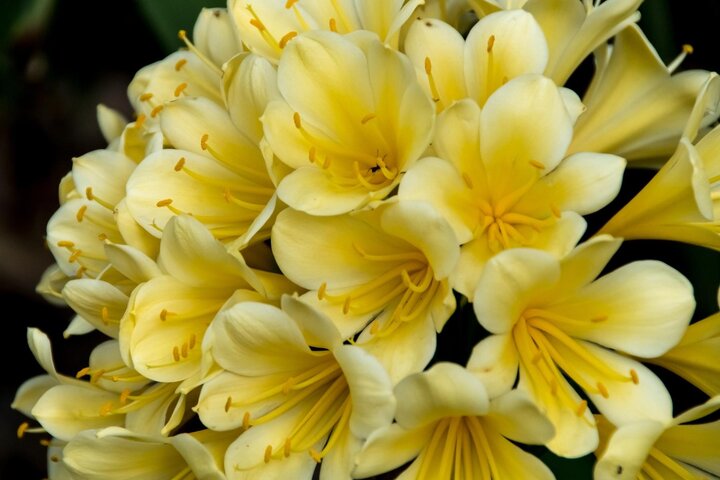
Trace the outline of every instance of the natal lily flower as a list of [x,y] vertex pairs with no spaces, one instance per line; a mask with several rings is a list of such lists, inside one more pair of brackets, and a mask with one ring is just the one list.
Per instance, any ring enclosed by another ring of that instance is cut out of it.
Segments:
[[222,461],[218,463],[232,437],[227,433],[212,432],[208,430],[182,434],[168,438],[139,434],[133,431],[115,427],[98,430],[88,430],[77,435],[64,447],[62,461],[72,473],[84,479],[120,480],[130,478],[200,480],[224,480]]
[[566,108],[558,88],[548,79],[538,75],[526,75],[511,80],[492,95],[482,110],[471,100],[457,102],[440,116],[433,146],[440,158],[424,158],[408,171],[400,185],[399,196],[401,200],[423,200],[432,203],[451,224],[462,247],[461,259],[452,279],[452,287],[470,298],[485,263],[495,254],[504,249],[526,246],[545,250],[561,257],[571,250],[584,232],[585,223],[580,215],[596,211],[612,200],[619,190],[625,163],[621,158],[604,154],[582,153],[563,159],[571,138],[573,121]]
[[542,480],[555,478],[549,469],[538,459],[523,451],[508,440],[540,445],[550,439],[554,432],[552,425],[523,393],[514,391],[490,401],[482,382],[457,364],[439,363],[426,372],[411,375],[394,388],[398,406],[396,415],[397,423],[380,429],[371,435],[357,460],[353,478],[363,478],[389,471],[413,460],[399,478],[410,480],[487,479],[496,480],[529,478]]
[[[691,114],[697,97],[710,74],[706,71],[694,70],[672,75],[673,67],[666,67],[637,25],[633,24],[624,29],[616,38],[608,59],[600,56],[597,62],[598,69],[590,89],[583,99],[588,110],[579,117],[569,152],[592,151],[618,154],[629,161],[648,160],[671,155],[677,144]],[[705,126],[717,118],[717,113],[702,120]]]
[[492,93],[509,80],[524,74],[544,72],[548,58],[548,51],[543,32],[531,14],[520,10],[495,13],[481,19],[472,29],[465,40],[457,30],[440,20],[419,18],[410,25],[404,49],[419,73],[419,79],[436,104],[438,111],[450,106],[454,101],[470,97],[482,107]]
[[[273,229],[272,244],[274,254],[280,268],[293,282],[312,291],[303,298],[327,312],[345,339],[366,328],[357,342],[382,361],[395,382],[424,368],[433,356],[436,344],[436,332],[441,330],[455,308],[455,300],[448,282],[448,276],[456,264],[459,254],[457,242],[450,226],[430,205],[417,202],[399,202],[379,206],[375,210],[334,217],[315,217],[289,209],[280,214]],[[323,262],[317,261],[318,252],[322,252]]]
[[616,429],[604,419],[600,423],[604,446],[596,452],[599,458],[595,467],[594,478],[599,480],[672,480],[710,479],[720,477],[720,421],[701,423],[696,422],[720,409],[720,397],[715,396],[702,405],[693,408],[672,419],[668,417],[662,421],[641,421],[620,426]]
[[423,0],[316,0],[311,2],[295,0],[229,0],[228,7],[234,19],[238,36],[250,51],[277,62],[290,41],[304,32],[315,30],[327,30],[344,34],[359,30],[367,30],[375,33],[387,44],[397,50],[400,29]]
[[355,456],[364,441],[374,430],[391,422],[395,408],[390,379],[378,361],[358,346],[345,345],[340,334],[329,319],[295,297],[284,297],[282,311],[273,306],[252,302],[242,302],[220,313],[213,322],[209,348],[215,360],[225,371],[213,377],[203,386],[198,406],[201,421],[210,428],[223,431],[242,427],[246,430],[228,447],[225,459],[225,471],[229,480],[278,478],[311,479],[317,463],[322,459],[320,480],[349,478]]
[[272,154],[291,171],[278,185],[278,197],[290,206],[313,215],[336,215],[363,207],[371,201],[384,198],[396,187],[403,173],[428,148],[434,121],[434,108],[417,81],[414,70],[405,56],[388,48],[368,31],[344,36],[332,32],[316,31],[301,35],[287,46],[278,67],[278,86],[284,100],[269,103],[262,119],[267,142]]
[[[637,21],[641,15],[636,11],[643,0],[608,0],[601,3],[588,0],[581,2],[574,0],[547,1],[511,0],[468,0],[480,17],[504,9],[509,10],[522,8],[532,13],[544,32],[549,49],[549,60],[544,73],[559,85],[563,85],[581,62],[597,48],[627,26]],[[563,14],[557,15],[560,10]]]
[[486,266],[475,293],[474,308],[479,322],[494,335],[478,343],[468,364],[469,370],[492,383],[495,392],[511,389],[519,370],[519,388],[528,391],[546,413],[557,430],[555,438],[546,445],[560,456],[576,457],[594,450],[598,440],[596,428],[586,401],[580,398],[566,378],[570,378],[611,421],[622,424],[642,418],[658,419],[671,410],[670,396],[660,380],[640,363],[612,351],[617,350],[641,357],[658,357],[678,343],[689,323],[695,304],[690,283],[679,273],[665,264],[655,261],[634,262],[595,280],[621,242],[603,235],[583,244],[561,261],[542,251],[526,249],[509,250],[495,256]]

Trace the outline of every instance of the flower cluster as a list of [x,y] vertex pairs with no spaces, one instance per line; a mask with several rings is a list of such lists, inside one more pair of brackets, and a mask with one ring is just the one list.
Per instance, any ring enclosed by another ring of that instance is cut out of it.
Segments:
[[[717,74],[699,70],[675,73],[690,46],[668,67],[662,62],[637,25],[640,0],[229,0],[227,9],[205,9],[190,35],[179,32],[186,47],[139,71],[127,90],[137,118],[128,123],[120,114],[100,105],[97,118],[109,146],[76,158],[60,185],[60,207],[47,224],[47,242],[57,262],[45,274],[37,291],[77,312],[67,336],[98,330],[107,336],[74,377],[56,372],[47,335],[29,329],[29,346],[46,372],[20,386],[13,406],[40,425],[22,424],[17,433],[48,432],[50,479],[313,479],[367,478],[402,467],[401,479],[552,479],[550,468],[517,444],[543,445],[558,456],[574,458],[595,452],[597,479],[688,479],[720,476],[720,421],[696,422],[720,408],[720,317],[716,314],[689,326],[696,305],[691,284],[679,272],[658,260],[635,261],[608,273],[605,267],[626,239],[665,239],[720,249],[720,128],[716,128],[720,90]],[[587,232],[584,216],[606,207],[618,194],[626,167],[658,167],[653,179],[597,232]],[[437,334],[452,322],[478,323],[486,333],[462,366],[437,355]],[[674,417],[671,394],[645,362],[671,370],[709,395],[708,402]],[[586,92],[564,86],[581,64],[593,58],[595,71]]]

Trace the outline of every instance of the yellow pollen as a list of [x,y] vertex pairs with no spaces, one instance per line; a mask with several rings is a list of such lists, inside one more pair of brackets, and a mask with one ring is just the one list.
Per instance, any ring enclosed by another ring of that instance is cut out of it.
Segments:
[[632,381],[635,385],[639,384],[639,377],[635,369],[631,369],[630,372],[630,374]]
[[233,397],[229,396],[228,397],[225,404],[224,409],[226,413],[229,412],[230,409],[232,405],[232,398]]
[[73,248],[75,245],[73,242],[69,241],[58,241],[57,244],[58,248],[59,247]]
[[106,370],[100,369],[99,369],[92,373],[90,379],[90,383],[94,384],[98,382],[100,378],[104,375],[105,371]]
[[310,449],[309,452],[310,456],[318,463],[320,463],[322,459],[322,458],[321,454],[314,449]]
[[337,32],[337,23],[335,19],[336,18],[330,18],[329,23],[329,27],[330,31],[335,32]]
[[496,36],[492,35],[488,38],[487,48],[487,52],[490,53],[492,52],[495,42],[495,37]]
[[106,416],[112,412],[113,408],[112,402],[108,402],[101,406],[101,407],[99,412],[101,416]]
[[174,346],[172,352],[173,358],[175,362],[179,362],[180,360],[180,354],[178,346]]
[[246,411],[243,417],[243,429],[247,430],[250,426],[250,412],[248,412]]
[[191,349],[195,347],[196,343],[196,336],[194,333],[190,335],[189,342],[189,348]]
[[299,0],[287,0],[286,5],[285,3],[285,8],[288,9],[292,8]]
[[152,110],[150,114],[151,117],[154,118],[163,110],[164,106],[163,105],[159,105],[152,109]]
[[143,102],[150,100],[154,95],[152,93],[146,92],[139,96],[139,100]]
[[39,442],[42,446],[46,447],[50,446],[50,440],[46,439],[41,439]]
[[75,376],[75,378],[79,378],[78,379],[86,375],[90,372],[90,368],[89,367],[85,367],[77,372]]
[[181,355],[183,358],[187,358],[188,356],[188,345],[187,343],[183,343],[181,349]]
[[101,317],[103,321],[106,325],[109,323],[109,312],[107,307],[105,306],[103,306],[101,310]]
[[326,282],[323,282],[320,286],[317,293],[318,300],[323,300],[324,296],[325,297],[327,286]]
[[465,172],[463,172],[462,175],[462,177],[466,185],[469,189],[473,189],[473,183],[469,175]]
[[187,37],[187,32],[183,29],[182,29],[178,31],[178,38],[183,41],[185,41]]
[[603,398],[609,398],[609,393],[606,387],[603,383],[599,382],[597,384],[597,388],[600,394]]
[[184,166],[186,161],[185,157],[181,157],[178,161],[174,167],[174,170],[177,172],[181,171]]
[[682,47],[683,52],[687,54],[693,54],[694,52],[694,48],[692,45],[688,44],[684,44]]
[[173,201],[172,199],[165,199],[158,201],[156,204],[157,207],[163,207],[171,205]]
[[314,163],[316,159],[316,148],[317,147],[313,146],[309,149],[308,155],[309,161],[312,163]]
[[432,73],[432,66],[431,59],[428,57],[426,57],[424,61],[424,68],[427,75],[431,75]]
[[90,186],[86,188],[86,196],[88,200],[92,201],[94,198],[92,187],[91,188]]
[[283,454],[286,458],[290,456],[291,450],[291,438],[288,437],[285,442],[283,448]]
[[265,30],[265,25],[256,18],[252,18],[249,23],[255,27],[261,32]]
[[207,133],[202,135],[200,143],[202,151],[203,150],[207,150],[208,147],[207,142],[209,138],[209,136]]
[[350,309],[351,298],[349,295],[345,300],[343,306],[343,314],[348,314],[348,313]]
[[126,404],[129,396],[130,396],[131,392],[129,388],[125,388],[121,393],[120,395],[120,399],[119,400],[122,405]]
[[146,120],[146,115],[142,114],[140,114],[137,118],[135,124],[135,128],[138,129],[142,128],[143,125]]
[[73,263],[81,256],[82,252],[80,249],[76,250],[68,257],[68,261],[69,263]]
[[608,316],[606,315],[599,315],[594,317],[593,317],[589,320],[593,323],[598,323],[606,321],[608,318]]
[[545,169],[545,165],[542,163],[534,160],[530,160],[529,163],[532,166],[540,170],[544,170]]
[[297,129],[301,129],[302,127],[301,118],[299,113],[297,112],[296,111],[293,115],[293,120],[294,124]]
[[186,63],[187,65],[187,60],[185,59],[181,59],[176,62],[175,67],[174,67],[176,71],[179,71]]
[[18,426],[17,431],[17,438],[20,439],[25,435],[25,433],[29,427],[29,423],[27,422],[23,422]]
[[76,214],[76,218],[78,222],[82,222],[86,211],[88,206],[84,205],[80,207]]
[[296,31],[291,31],[287,33],[280,39],[279,44],[280,49],[284,49],[288,42],[298,35]]
[[162,309],[159,315],[161,321],[166,321],[167,319],[168,312],[167,309]]
[[582,400],[578,405],[578,406],[575,412],[578,417],[582,417],[587,409],[587,405],[588,405],[586,400]]
[[187,87],[188,85],[187,83],[183,82],[177,86],[174,92],[174,96],[177,97],[179,97]]
[[371,120],[375,118],[376,118],[376,114],[372,113],[370,113],[366,115],[361,119],[361,124],[365,124]]
[[265,450],[264,455],[264,463],[268,464],[271,459],[272,455],[272,446],[270,445],[268,445]]

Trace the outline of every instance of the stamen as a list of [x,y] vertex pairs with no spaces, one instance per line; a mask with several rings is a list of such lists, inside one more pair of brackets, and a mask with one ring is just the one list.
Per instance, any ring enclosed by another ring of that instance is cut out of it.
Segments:
[[68,261],[69,263],[73,263],[81,256],[82,252],[82,251],[78,249],[74,251],[73,251],[71,255],[68,257]]
[[639,377],[637,371],[634,369],[630,369],[630,374],[632,381],[635,385],[639,384]]
[[165,199],[158,201],[156,204],[157,207],[165,207],[171,205],[173,201],[172,199]]
[[578,405],[578,406],[575,413],[578,417],[582,417],[587,409],[588,404],[586,400],[582,400]]
[[279,46],[282,49],[284,49],[288,42],[294,38],[299,34],[295,31],[291,31],[287,33],[280,39]]
[[462,175],[462,177],[466,185],[469,189],[473,189],[474,187],[471,177],[465,172],[463,172]]
[[108,240],[108,238],[107,234],[103,233],[99,233],[101,234],[98,234],[98,240],[102,241],[103,242],[107,240]]
[[365,124],[376,117],[377,115],[374,113],[370,113],[366,115],[361,119],[361,124]]
[[109,322],[109,314],[108,307],[104,306],[101,309],[101,316],[103,323],[107,325]]
[[58,247],[72,248],[76,245],[73,242],[69,241],[58,241],[57,244]]
[[242,426],[244,430],[247,430],[250,426],[250,412],[246,411],[244,414],[243,418],[243,422]]
[[119,400],[122,405],[126,405],[129,395],[130,397],[131,392],[129,388],[125,388],[121,393],[120,398]]
[[349,310],[350,310],[351,298],[350,296],[347,296],[344,302],[342,312],[343,310],[343,314],[348,314]]
[[260,20],[254,18],[250,20],[250,24],[252,25],[262,32],[263,31],[267,29],[265,27]]
[[265,450],[264,455],[264,463],[269,463],[272,456],[272,446],[270,445],[268,445]]
[[671,63],[668,67],[669,72],[672,73],[682,64],[686,57],[694,52],[694,48],[689,44],[683,44],[681,52]]
[[163,105],[159,105],[152,109],[152,110],[150,114],[151,117],[154,118],[163,110],[164,106]]
[[440,105],[440,96],[434,78],[432,74],[432,63],[430,57],[426,57],[424,62],[424,66],[425,70],[432,96],[432,100]]
[[603,398],[609,398],[609,393],[606,387],[603,383],[599,382],[597,382],[597,389]]
[[184,59],[184,58],[177,61],[174,68],[175,68],[176,71],[180,71],[184,65],[188,63],[187,59]]
[[181,349],[181,355],[183,358],[187,358],[189,354],[188,349],[188,345],[187,343],[183,343]]
[[18,426],[17,431],[17,438],[20,439],[25,435],[25,433],[29,427],[29,423],[27,422],[23,422]]
[[145,122],[147,118],[146,115],[142,114],[139,114],[137,118],[135,123],[134,128],[139,129],[141,129]]
[[179,97],[188,86],[188,84],[184,82],[177,86],[174,92],[174,96],[177,97]]
[[86,375],[90,372],[90,368],[88,367],[84,367],[76,373],[75,378],[79,379]]
[[42,446],[46,447],[50,446],[51,443],[50,440],[44,438],[39,441],[39,442]]
[[174,167],[174,169],[176,172],[180,172],[183,168],[186,162],[186,161],[185,157],[181,157],[178,161]]
[[607,315],[599,315],[594,317],[593,317],[589,320],[593,323],[600,323],[605,321],[609,318],[608,317]]
[[[232,405],[232,398],[233,397],[229,396],[228,397],[225,404],[224,409],[226,413],[229,412],[230,409]],[[246,413],[247,415],[247,412]]]
[[294,112],[293,115],[293,120],[294,124],[297,129],[301,129],[302,127],[301,118],[299,112]]
[[[199,58],[212,70],[219,76],[222,76],[222,70],[218,67],[209,59],[201,52],[197,49],[193,43],[187,38],[187,34],[185,30],[180,30],[178,33],[178,37],[183,41],[189,50]],[[177,69],[177,63],[176,65],[176,71]]]
[[329,27],[330,31],[337,33],[338,32],[337,27],[337,23],[335,19],[336,18],[330,18],[329,21]]
[[490,35],[489,39],[488,37],[487,48],[487,53],[491,53],[493,49],[495,42],[495,35]]
[[323,299],[325,296],[326,291],[327,287],[327,283],[325,282],[323,282],[320,286],[317,293],[318,300],[323,300]]
[[76,214],[76,218],[78,222],[82,222],[84,218],[85,213],[88,207],[86,206],[88,205],[84,205],[80,207]]
[[289,9],[293,7],[299,0],[287,0],[285,6],[286,9]]
[[172,352],[173,358],[175,362],[179,362],[180,360],[180,354],[178,346],[174,346]]
[[546,168],[544,164],[538,161],[534,160],[530,160],[529,163],[532,166],[540,170],[544,170]]
[[196,334],[194,333],[190,335],[189,342],[189,348],[192,349],[195,347],[196,343]]
[[312,146],[309,150],[308,154],[309,160],[312,163],[314,163],[316,159],[316,147],[314,146]]
[[286,458],[290,456],[291,450],[291,438],[288,437],[285,442],[283,448],[283,454]]
[[317,462],[315,463],[320,463],[322,459],[322,457],[319,452],[318,452],[314,449],[310,449],[309,452],[310,456]]
[[153,98],[154,95],[152,93],[148,92],[146,92],[139,96],[139,100],[142,102],[145,102]]

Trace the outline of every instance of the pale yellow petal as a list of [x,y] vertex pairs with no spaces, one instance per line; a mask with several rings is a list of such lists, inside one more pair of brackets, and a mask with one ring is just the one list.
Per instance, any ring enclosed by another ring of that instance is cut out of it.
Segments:
[[489,448],[497,469],[497,478],[510,479],[530,478],[540,480],[553,480],[554,476],[550,469],[536,457],[524,451],[519,447],[508,440],[488,422],[483,419],[483,427],[488,438]]
[[491,400],[489,413],[483,419],[483,423],[486,423],[503,436],[514,441],[529,444],[543,444],[552,439],[555,433],[554,427],[526,392],[515,389]]
[[193,29],[193,41],[198,50],[208,57],[216,66],[221,66],[242,49],[240,41],[236,38],[232,19],[227,10],[220,8],[203,8],[198,16]]
[[509,391],[514,386],[518,373],[519,360],[517,351],[510,333],[498,335],[492,335],[482,340],[474,347],[467,364],[466,368],[483,382],[491,399]]
[[[284,178],[278,186],[277,194],[280,199],[294,209],[306,212],[312,215],[323,216],[337,215],[357,209],[368,203],[372,197],[364,187],[358,186],[348,188],[337,183],[334,178],[325,171],[314,167],[301,167]],[[378,192],[380,197],[388,193],[390,189],[386,188]]]
[[674,459],[696,467],[715,476],[720,476],[720,428],[720,420],[708,423],[688,425],[679,425],[671,427],[662,434],[655,445],[660,451]]
[[662,423],[650,421],[638,421],[620,427],[612,435],[605,451],[601,452],[594,470],[594,477],[599,480],[635,480],[648,455],[650,450],[657,439],[662,433],[665,427]]
[[353,473],[353,478],[364,478],[390,471],[403,465],[417,456],[431,439],[435,424],[431,423],[425,426],[414,429],[407,430],[395,424],[379,429],[371,435],[356,459],[356,467]]
[[63,295],[69,306],[100,331],[109,336],[117,338],[118,334],[118,325],[126,310],[130,298],[112,284],[101,280],[83,279],[76,279],[67,283],[63,289]]

